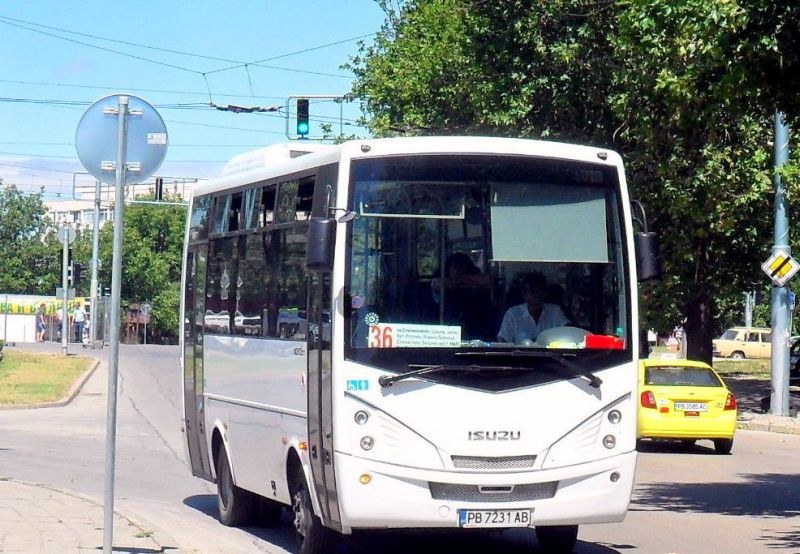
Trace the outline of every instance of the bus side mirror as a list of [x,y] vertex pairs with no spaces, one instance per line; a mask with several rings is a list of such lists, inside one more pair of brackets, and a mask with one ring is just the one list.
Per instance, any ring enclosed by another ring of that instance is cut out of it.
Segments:
[[330,272],[333,268],[333,256],[337,222],[333,219],[326,218],[312,217],[309,222],[306,267],[309,272]]
[[659,255],[659,242],[655,233],[651,232],[638,232],[634,234],[634,240],[635,256],[638,280],[643,281],[659,278],[661,275],[661,267]]

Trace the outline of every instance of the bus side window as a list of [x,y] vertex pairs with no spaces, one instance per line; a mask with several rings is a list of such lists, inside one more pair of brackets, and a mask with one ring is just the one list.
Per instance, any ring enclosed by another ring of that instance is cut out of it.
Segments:
[[227,232],[228,228],[228,219],[231,206],[231,196],[228,195],[216,197],[214,200],[213,217],[211,231],[212,234],[221,234]]
[[208,223],[210,208],[212,204],[212,197],[208,194],[195,199],[192,208],[189,239],[193,241],[203,239],[208,236]]
[[305,340],[308,326],[306,313],[307,307],[307,283],[305,267],[305,260],[307,237],[307,231],[305,227],[299,228],[295,227],[278,231],[273,234],[273,245],[277,242],[279,250],[276,254],[277,262],[270,265],[275,272],[276,282],[274,298],[277,306],[277,319],[276,332],[278,338],[297,340]]
[[273,223],[275,219],[276,187],[275,185],[264,186],[262,190],[260,206],[260,226],[263,227]]
[[264,234],[260,233],[252,233],[245,236],[240,237],[240,255],[238,267],[237,288],[237,302],[235,326],[235,333],[239,335],[254,336],[264,336],[268,327],[267,319],[269,312],[267,304],[268,291],[265,280],[266,264],[262,242]]
[[233,330],[233,322],[236,310],[237,257],[237,238],[226,238],[211,241],[209,251],[204,322],[204,332],[210,334],[231,334]]

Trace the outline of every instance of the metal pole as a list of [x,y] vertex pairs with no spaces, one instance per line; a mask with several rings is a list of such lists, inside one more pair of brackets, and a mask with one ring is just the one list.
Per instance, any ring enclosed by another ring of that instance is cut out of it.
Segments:
[[5,298],[4,321],[4,325],[3,340],[4,346],[7,342],[7,328],[8,314],[9,306],[8,297],[8,293],[6,293]]
[[98,301],[97,303],[98,287],[99,247],[100,198],[101,192],[101,183],[99,179],[96,180],[93,223],[93,233],[91,271],[90,300],[90,343],[92,348],[95,348],[96,338],[97,316]]
[[748,291],[745,295],[745,327],[752,327],[752,316],[754,304],[754,292]]
[[115,193],[113,250],[111,296],[110,337],[108,388],[107,421],[105,471],[104,537],[103,548],[104,554],[112,554],[113,546],[113,522],[116,422],[118,365],[119,357],[119,333],[123,232],[124,197],[128,102],[129,96],[119,96],[118,105],[118,132]]
[[69,232],[66,230],[62,248],[62,334],[62,353],[65,357],[68,353],[69,326],[68,323],[68,292],[69,288],[68,277],[69,238]]
[[[786,287],[773,285],[771,292],[771,387],[770,410],[772,414],[783,416],[788,415],[789,395],[789,307],[788,303],[789,291]],[[790,254],[788,213],[784,187],[779,172],[788,160],[788,127],[785,114],[776,109],[775,114],[775,139],[774,144],[775,170],[773,178],[775,189],[774,228],[774,242],[772,253],[782,250]]]

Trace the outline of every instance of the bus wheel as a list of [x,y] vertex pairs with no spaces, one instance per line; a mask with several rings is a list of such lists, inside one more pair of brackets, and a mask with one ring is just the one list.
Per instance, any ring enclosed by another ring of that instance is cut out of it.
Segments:
[[217,463],[217,473],[218,505],[220,521],[227,526],[239,526],[248,522],[253,506],[253,498],[252,494],[238,487],[233,483],[232,474],[224,445],[220,450]]
[[535,530],[541,551],[548,553],[567,554],[573,552],[575,546],[577,541],[578,529],[578,525],[565,525],[563,526],[536,526]]
[[300,548],[299,554],[321,554],[335,551],[333,533],[323,525],[321,521],[314,513],[310,496],[302,472],[294,489],[292,501],[293,523]]

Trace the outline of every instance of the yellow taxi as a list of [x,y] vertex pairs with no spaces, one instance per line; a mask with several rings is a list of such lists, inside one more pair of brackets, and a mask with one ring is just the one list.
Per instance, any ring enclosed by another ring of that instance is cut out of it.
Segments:
[[712,439],[716,453],[730,454],[733,444],[734,435],[737,425],[737,400],[713,368],[702,362],[677,359],[646,359],[639,362],[639,402],[637,432],[637,439],[647,438],[656,439],[677,439],[689,444],[699,439]]

